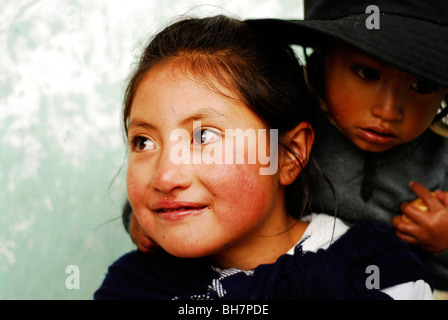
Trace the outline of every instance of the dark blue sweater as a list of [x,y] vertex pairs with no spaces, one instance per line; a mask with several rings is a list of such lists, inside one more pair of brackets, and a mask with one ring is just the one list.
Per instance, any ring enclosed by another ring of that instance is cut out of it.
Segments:
[[[368,289],[366,285],[366,270],[369,265],[376,265],[380,271],[380,289],[387,288],[398,284],[422,279],[431,284],[430,275],[419,259],[404,242],[400,241],[389,226],[376,221],[367,221],[351,228],[327,249],[320,249],[316,252],[303,252],[299,243],[293,255],[285,254],[280,257],[276,263],[261,265],[250,272],[239,272],[222,278],[212,267],[208,258],[192,259],[185,259],[174,257],[162,251],[152,255],[134,251],[126,254],[111,265],[101,286],[94,294],[94,299],[227,299],[256,300],[323,299],[339,300],[354,299],[391,299],[387,294],[375,289]],[[219,294],[212,285],[218,281],[224,295]]]

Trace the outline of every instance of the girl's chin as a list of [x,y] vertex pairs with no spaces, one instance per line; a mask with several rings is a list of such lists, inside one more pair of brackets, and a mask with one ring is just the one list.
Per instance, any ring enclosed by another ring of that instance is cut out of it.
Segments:
[[199,258],[212,255],[218,250],[215,248],[200,246],[198,246],[197,243],[185,242],[185,240],[182,244],[178,245],[166,244],[165,246],[162,242],[161,246],[164,250],[170,254],[179,258]]

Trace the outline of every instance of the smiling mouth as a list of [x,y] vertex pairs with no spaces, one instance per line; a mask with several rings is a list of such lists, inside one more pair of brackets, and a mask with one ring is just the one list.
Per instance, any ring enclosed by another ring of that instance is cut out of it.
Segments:
[[203,206],[199,207],[187,207],[165,208],[161,208],[153,211],[159,216],[159,217],[165,220],[172,221],[176,221],[184,219],[188,217],[195,216],[200,214],[204,212],[208,209],[209,209],[209,206]]
[[205,206],[203,207],[196,208],[190,207],[183,207],[168,209],[163,208],[161,209],[155,210],[156,213],[160,213],[171,212],[183,211],[196,210],[205,208]]

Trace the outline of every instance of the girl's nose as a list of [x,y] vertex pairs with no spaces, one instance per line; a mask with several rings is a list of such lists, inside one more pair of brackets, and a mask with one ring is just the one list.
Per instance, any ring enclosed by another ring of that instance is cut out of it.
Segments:
[[385,121],[392,122],[397,122],[402,120],[403,114],[403,107],[405,98],[400,89],[391,88],[387,88],[380,93],[373,106],[371,111],[373,116],[380,118]]
[[152,184],[153,188],[165,194],[169,194],[175,190],[180,190],[188,188],[191,184],[191,177],[189,168],[192,167],[188,164],[178,164],[173,162],[170,158],[170,153],[168,150],[167,152],[163,152],[158,160]]

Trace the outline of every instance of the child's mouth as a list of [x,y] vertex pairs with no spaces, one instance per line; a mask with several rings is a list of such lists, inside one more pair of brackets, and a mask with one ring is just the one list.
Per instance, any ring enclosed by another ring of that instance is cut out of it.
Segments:
[[393,140],[397,138],[397,137],[392,131],[378,127],[373,127],[375,128],[358,128],[358,130],[363,139],[367,141],[368,142],[378,144],[387,144],[391,142]]

